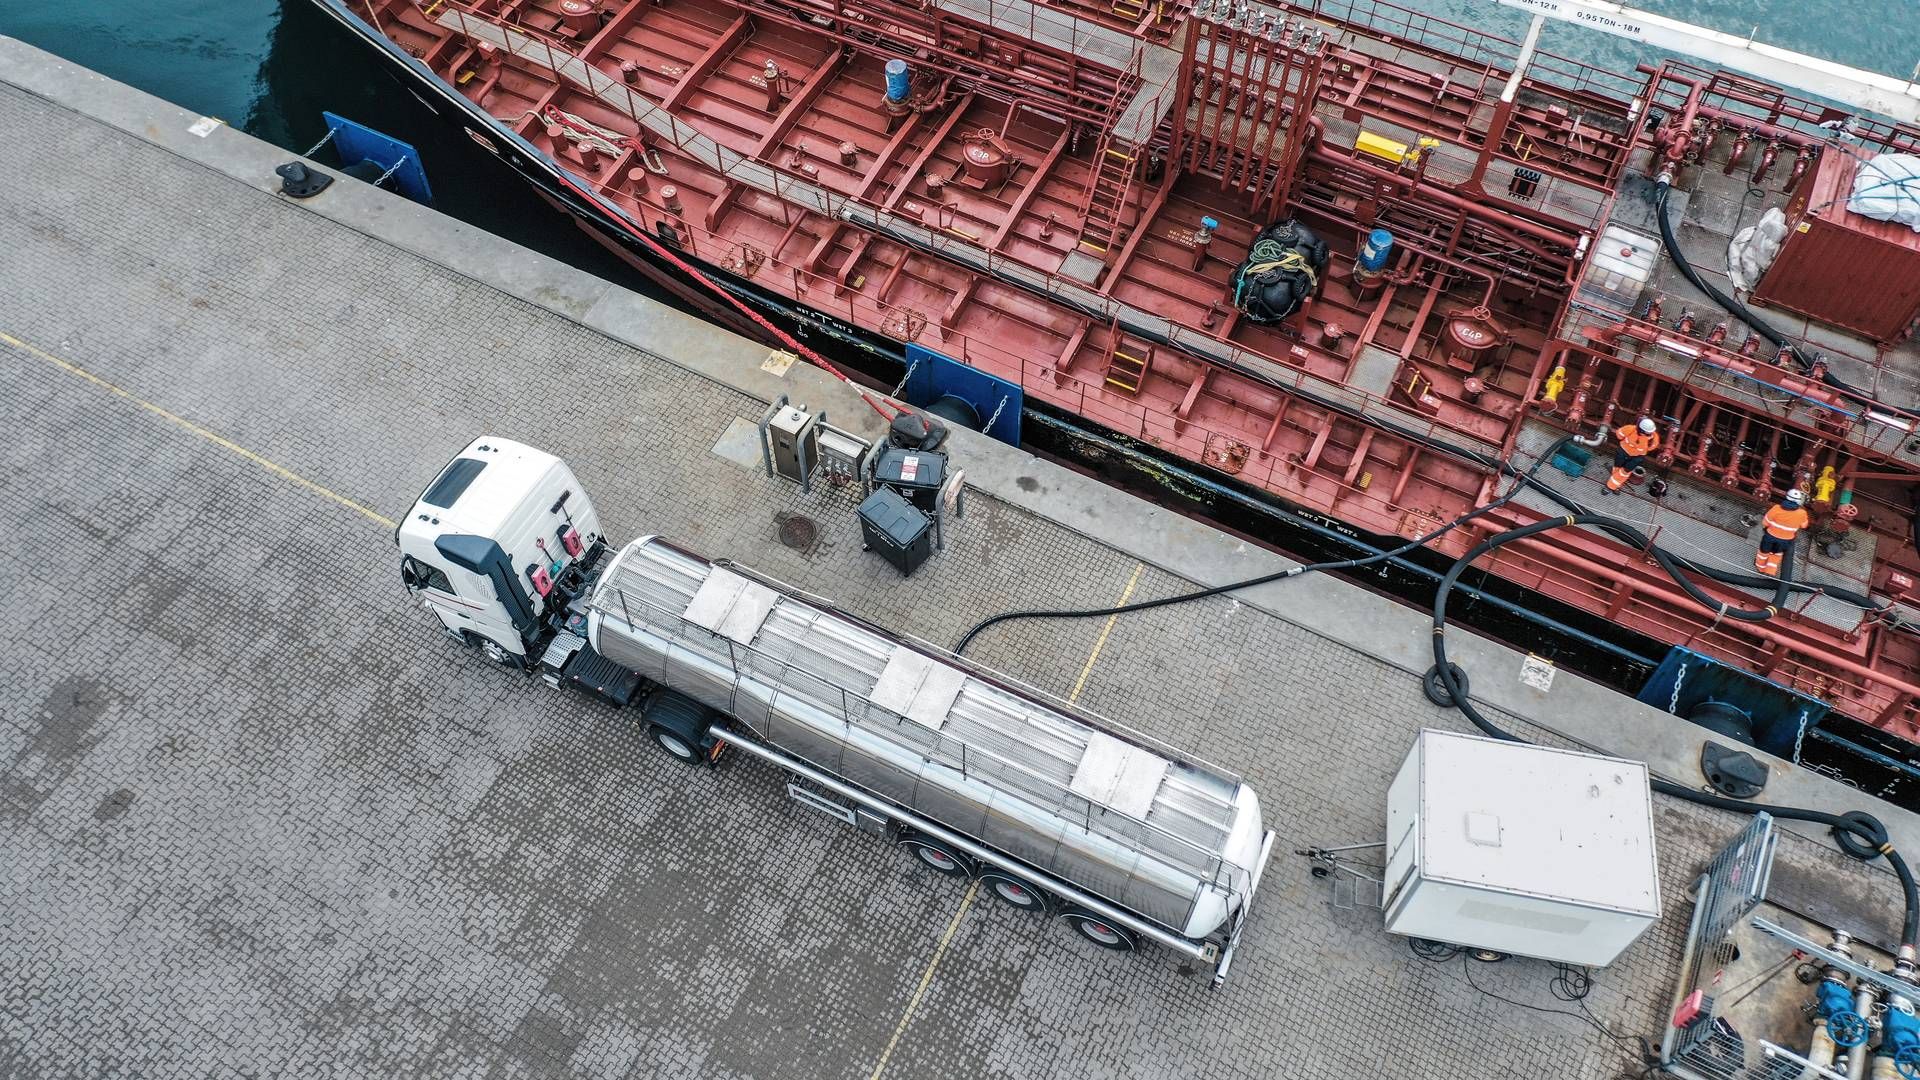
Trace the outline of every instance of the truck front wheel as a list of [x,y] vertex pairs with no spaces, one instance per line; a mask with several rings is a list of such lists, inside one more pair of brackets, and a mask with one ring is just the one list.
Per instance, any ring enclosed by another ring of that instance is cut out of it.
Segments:
[[688,764],[699,764],[702,760],[702,755],[677,734],[659,725],[650,725],[649,734],[656,745],[672,756]]

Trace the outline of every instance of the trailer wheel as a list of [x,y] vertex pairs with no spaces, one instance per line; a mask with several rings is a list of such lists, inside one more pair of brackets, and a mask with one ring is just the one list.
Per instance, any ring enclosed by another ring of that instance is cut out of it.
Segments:
[[1117,952],[1132,952],[1137,946],[1137,937],[1129,930],[1088,912],[1070,911],[1064,915],[1078,934],[1099,947]]
[[971,858],[948,847],[936,840],[915,834],[904,838],[899,842],[909,848],[918,861],[942,876],[971,877],[974,869]]
[[995,896],[1004,903],[1019,910],[1035,913],[1044,913],[1050,905],[1047,894],[1023,880],[1012,875],[997,871],[988,871],[981,875],[980,880],[988,885]]

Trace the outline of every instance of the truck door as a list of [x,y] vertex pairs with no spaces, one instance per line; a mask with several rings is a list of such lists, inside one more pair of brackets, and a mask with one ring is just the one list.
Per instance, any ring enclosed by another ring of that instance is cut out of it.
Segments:
[[424,606],[438,617],[449,632],[459,637],[467,632],[490,637],[492,619],[487,618],[488,610],[496,605],[490,597],[470,596],[464,597],[459,594],[445,569],[409,555],[402,558],[402,579],[409,592],[421,600]]

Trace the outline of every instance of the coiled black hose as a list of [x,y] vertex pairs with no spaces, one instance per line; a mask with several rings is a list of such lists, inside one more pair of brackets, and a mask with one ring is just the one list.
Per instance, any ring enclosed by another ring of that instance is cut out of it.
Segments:
[[[1900,881],[1905,908],[1899,942],[1920,948],[1920,890],[1906,861],[1884,838],[1884,827],[1866,814],[1841,815],[1805,808],[1752,803],[1709,794],[1656,776],[1651,782],[1655,791],[1698,804],[1745,814],[1764,811],[1780,818],[1811,822],[1854,835],[1885,857]],[[1504,545],[1551,530],[1578,525],[1597,526],[1618,534],[1625,530],[1623,524],[1601,515],[1571,514],[1565,517],[1532,523],[1483,540],[1457,560],[1438,585],[1433,610],[1432,648],[1435,665],[1434,673],[1455,706],[1482,732],[1493,738],[1514,742],[1526,741],[1490,722],[1468,698],[1454,666],[1448,661],[1445,644],[1446,616],[1449,597],[1463,572],[1477,560]],[[1662,561],[1663,565],[1697,601],[1704,595]],[[1753,618],[1742,609],[1726,609],[1729,617]],[[1792,552],[1787,553],[1782,577],[1790,573]],[[1723,607],[1709,598],[1702,601],[1711,607]],[[1757,617],[1766,618],[1772,614],[1772,605]]]

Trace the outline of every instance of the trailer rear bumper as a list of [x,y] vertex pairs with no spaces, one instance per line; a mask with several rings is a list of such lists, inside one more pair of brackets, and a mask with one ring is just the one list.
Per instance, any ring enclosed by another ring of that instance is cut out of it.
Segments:
[[1221,950],[1212,985],[1216,989],[1224,982],[1228,974],[1236,951],[1251,917],[1254,903],[1277,837],[1275,832],[1268,830],[1264,834],[1247,893],[1237,916],[1225,947]]

